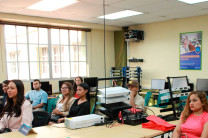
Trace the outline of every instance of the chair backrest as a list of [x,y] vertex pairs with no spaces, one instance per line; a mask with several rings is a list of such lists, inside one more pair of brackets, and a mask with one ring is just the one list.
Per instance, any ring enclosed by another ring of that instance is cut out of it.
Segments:
[[181,100],[185,101],[188,97],[187,95],[185,96],[181,96],[180,95],[179,100]]
[[51,114],[46,111],[33,111],[33,116],[34,118],[32,124],[33,127],[45,126],[48,125],[50,118]]
[[179,97],[180,103],[179,105],[178,103],[178,111],[181,111],[182,112],[186,104],[186,99],[188,98],[187,94],[186,96],[181,96]]
[[53,109],[57,108],[56,107],[56,103],[57,105],[58,98],[51,98],[53,99],[48,99],[46,110],[47,112],[52,113]]
[[148,106],[148,104],[152,94],[152,92],[147,92],[145,96],[145,102],[144,106]]

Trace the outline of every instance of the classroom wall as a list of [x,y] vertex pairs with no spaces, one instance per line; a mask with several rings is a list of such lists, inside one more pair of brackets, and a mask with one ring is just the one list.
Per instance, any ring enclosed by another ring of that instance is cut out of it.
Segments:
[[[121,27],[107,26],[106,28],[105,39],[106,45],[105,43],[106,51],[106,64],[104,69],[104,34],[103,25],[95,24],[83,23],[70,21],[54,19],[46,19],[42,18],[25,16],[25,18],[23,18],[24,16],[9,14],[4,14],[0,13],[1,17],[0,18],[4,19],[7,17],[12,20],[16,19],[17,21],[25,19],[27,21],[32,21],[37,22],[39,18],[41,20],[40,21],[51,24],[55,24],[55,25],[63,23],[66,25],[67,23],[71,25],[72,24],[78,24],[83,26],[81,27],[87,27],[85,28],[91,27],[92,31],[87,33],[87,76],[91,77],[95,77],[104,78],[105,76],[105,70],[106,67],[106,76],[109,77],[110,75],[110,70],[111,66],[115,66],[114,42],[114,31],[117,30],[115,31],[121,30]],[[0,59],[0,82],[1,82],[7,78],[5,61],[6,61],[4,45],[3,31],[3,27],[4,26],[0,25],[0,54],[1,52]],[[53,92],[58,90],[58,80],[49,80],[52,85]],[[31,89],[30,82],[24,82],[25,86],[25,90],[26,92],[30,90]],[[99,83],[99,85],[103,85],[103,83]]]
[[[189,82],[196,84],[196,78],[208,78],[207,72],[208,68],[208,23],[207,25],[208,19],[208,15],[203,15],[205,16],[200,16],[188,18],[178,19],[160,22],[148,24],[132,26],[128,28],[133,29],[143,30],[145,34],[144,36],[144,40],[140,42],[129,42],[130,52],[130,57],[136,57],[134,58],[144,59],[144,62],[129,63],[131,67],[140,66],[142,69],[142,86],[145,88],[151,88],[151,79],[164,79],[168,76],[172,77],[177,76],[182,76],[187,75],[189,79]],[[179,70],[179,41],[180,33],[189,32],[194,32],[196,31],[203,31],[202,34],[202,70]]]

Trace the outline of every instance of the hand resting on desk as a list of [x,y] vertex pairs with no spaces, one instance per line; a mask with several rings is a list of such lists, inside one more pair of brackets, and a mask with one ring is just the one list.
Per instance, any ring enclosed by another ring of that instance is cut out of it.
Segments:
[[59,123],[64,122],[65,118],[60,118],[60,120],[59,118],[57,122]]

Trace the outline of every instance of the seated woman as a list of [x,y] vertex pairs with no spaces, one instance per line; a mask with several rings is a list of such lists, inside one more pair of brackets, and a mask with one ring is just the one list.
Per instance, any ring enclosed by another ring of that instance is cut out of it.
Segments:
[[2,110],[5,105],[7,97],[7,93],[8,85],[10,82],[9,80],[6,80],[2,82],[2,89],[4,93],[3,96],[3,104],[2,102],[0,109],[1,107],[0,111],[2,111]]
[[184,138],[188,137],[189,138],[199,138],[199,137],[203,138],[207,138],[208,136],[208,102],[206,96],[204,92],[196,91],[192,91],[187,98],[185,107],[181,115],[181,117],[178,124],[175,129],[173,133],[173,138],[179,138],[180,136]]
[[25,125],[31,126],[33,119],[33,114],[32,107],[31,103],[27,100],[25,99],[24,94],[24,86],[21,80],[13,80],[9,83],[7,93],[7,101],[5,106],[0,114],[1,119],[0,122],[0,129],[2,133],[7,127],[7,131],[18,131],[22,124],[27,124]]
[[77,76],[74,81],[73,88],[74,86],[74,96],[75,98],[79,98],[77,95],[76,90],[77,92],[77,86],[81,83],[83,83],[83,78],[79,76]]
[[133,108],[138,108],[138,107],[142,108],[144,106],[144,102],[145,102],[143,98],[143,97],[138,94],[139,88],[139,83],[136,81],[130,81],[127,85],[130,91],[131,91],[130,96],[130,104],[132,107]]
[[[76,99],[72,106],[71,107],[71,108],[67,117],[72,117],[84,115],[90,114],[90,101],[89,103],[90,98],[89,91],[89,87],[87,83],[80,83],[77,87],[77,95],[79,98],[80,99]],[[60,122],[64,121],[65,118],[62,118],[57,121]]]
[[56,105],[56,110],[55,108],[52,112],[51,120],[56,122],[58,120],[53,120],[53,116],[55,115],[61,117],[67,116],[69,113],[69,111],[72,105],[76,99],[76,98],[73,97],[73,87],[71,83],[65,82],[64,82],[61,87],[62,96],[58,99],[58,101]]

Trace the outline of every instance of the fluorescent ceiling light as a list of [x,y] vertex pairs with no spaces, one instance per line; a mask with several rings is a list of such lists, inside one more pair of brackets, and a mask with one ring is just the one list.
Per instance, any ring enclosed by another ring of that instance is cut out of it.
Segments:
[[[121,18],[137,15],[142,14],[144,13],[129,10],[124,10],[126,11],[122,11],[110,14],[106,15],[105,14],[105,19],[109,19],[112,20]],[[102,18],[103,20],[104,16],[100,16],[100,17],[97,18]]]
[[208,0],[177,0],[179,1],[190,4],[194,4],[202,2],[208,1]]
[[44,11],[53,11],[67,6],[78,2],[77,0],[42,0],[26,8],[30,9]]

